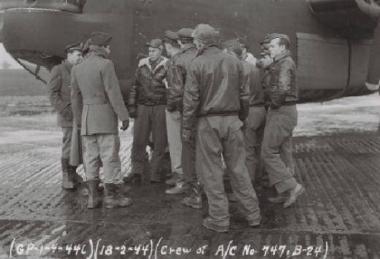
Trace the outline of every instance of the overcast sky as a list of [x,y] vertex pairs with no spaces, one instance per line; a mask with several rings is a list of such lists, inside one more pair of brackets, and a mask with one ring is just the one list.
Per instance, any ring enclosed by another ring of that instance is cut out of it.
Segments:
[[14,69],[18,68],[22,68],[21,67],[6,51],[3,46],[4,45],[0,43],[0,68],[2,68],[2,65],[4,61],[8,62],[11,66],[10,68]]

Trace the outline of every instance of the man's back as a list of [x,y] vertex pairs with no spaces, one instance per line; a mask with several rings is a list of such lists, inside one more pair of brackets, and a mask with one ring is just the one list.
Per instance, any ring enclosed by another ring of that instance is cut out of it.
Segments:
[[189,84],[194,83],[194,80],[199,82],[200,96],[200,106],[199,115],[203,116],[213,114],[238,114],[240,107],[240,97],[242,81],[242,67],[239,60],[231,56],[224,53],[219,49],[215,47],[211,47],[204,50],[204,52],[194,60],[191,66],[190,79]]
[[105,98],[105,92],[102,75],[108,66],[114,67],[111,61],[95,55],[91,55],[80,64],[75,67],[73,71],[76,77],[78,85],[81,91],[83,99],[96,98]]

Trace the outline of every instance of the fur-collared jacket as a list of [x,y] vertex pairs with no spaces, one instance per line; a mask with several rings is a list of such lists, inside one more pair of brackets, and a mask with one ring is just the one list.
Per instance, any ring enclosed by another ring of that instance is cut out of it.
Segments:
[[167,101],[166,88],[166,84],[167,85],[165,80],[167,72],[167,64],[168,59],[162,56],[156,63],[156,65],[152,65],[148,57],[140,60],[136,73],[135,78],[135,84],[131,88],[129,97],[128,106],[136,107],[138,105],[145,105],[149,106],[160,105],[166,105]]

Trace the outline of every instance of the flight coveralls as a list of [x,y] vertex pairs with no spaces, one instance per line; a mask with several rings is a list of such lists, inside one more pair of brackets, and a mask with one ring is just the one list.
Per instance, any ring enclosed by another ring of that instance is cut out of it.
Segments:
[[73,115],[71,103],[71,90],[70,86],[71,80],[71,73],[72,65],[68,61],[64,61],[64,62],[54,67],[51,72],[51,76],[48,84],[49,98],[51,103],[57,112],[57,122],[58,126],[62,128],[63,137],[62,140],[61,163],[63,173],[71,175],[71,174],[75,173],[76,167],[69,165],[70,154],[71,140],[73,128]]
[[91,50],[87,58],[80,64],[74,67],[72,73],[72,93],[73,109],[76,121],[81,122],[81,133],[83,141],[84,151],[84,159],[87,181],[95,181],[99,179],[99,156],[102,162],[104,174],[104,183],[118,185],[122,183],[121,164],[119,155],[120,145],[120,141],[118,131],[118,119],[125,121],[129,119],[129,115],[123,100],[118,80],[116,76],[114,65],[112,61],[108,59],[105,51],[101,47]]
[[[167,109],[170,114],[174,116],[178,116],[178,135],[179,139],[174,139],[169,134],[168,138],[174,142],[173,145],[178,145],[179,153],[178,152],[181,168],[178,173],[183,173],[182,177],[185,182],[193,187],[197,181],[195,166],[195,143],[183,142],[182,144],[181,135],[182,116],[183,108],[183,95],[186,79],[187,72],[189,69],[191,63],[197,55],[197,51],[194,45],[189,45],[184,48],[174,57],[168,70],[168,82],[169,86],[168,91]],[[175,153],[174,157],[178,156]],[[168,132],[168,134],[172,132]]]
[[247,62],[243,61],[243,67],[246,74],[248,74],[249,80],[250,93],[249,100],[249,114],[245,124],[244,132],[245,136],[245,142],[247,155],[246,164],[252,181],[256,182],[262,173],[261,152],[261,145],[263,137],[265,125],[266,116],[266,112],[264,98],[264,91],[261,82],[261,71],[256,67]]
[[247,79],[244,75],[241,61],[225,53],[213,44],[198,52],[197,57],[193,60],[187,77],[184,94],[183,123],[183,131],[188,132],[196,128],[196,168],[208,199],[209,209],[209,220],[215,225],[223,227],[230,226],[228,202],[224,187],[223,177],[224,173],[221,155],[223,155],[228,171],[232,187],[237,199],[241,203],[248,221],[257,218],[260,214],[257,197],[251,183],[248,171],[245,163],[246,157],[242,127],[248,113],[248,100],[249,94]]
[[294,177],[294,169],[292,153],[292,142],[291,142],[293,131],[297,124],[297,112],[296,103],[298,96],[295,80],[296,75],[296,66],[288,50],[283,53],[275,57],[273,63],[269,66],[268,71],[269,75],[264,79],[266,94],[269,99],[269,109],[267,116],[262,147],[262,157],[271,185],[275,186],[276,190],[280,193],[293,189],[297,183]]
[[135,76],[136,78],[135,83],[131,88],[128,105],[129,109],[137,111],[135,116],[133,139],[131,158],[132,162],[132,174],[143,175],[146,159],[146,146],[148,145],[150,133],[152,136],[154,147],[151,160],[150,169],[150,180],[156,182],[162,181],[159,173],[160,167],[164,161],[167,144],[166,115],[165,111],[167,101],[165,79],[167,71],[167,58],[161,57],[159,60],[153,63],[147,58],[140,60]]

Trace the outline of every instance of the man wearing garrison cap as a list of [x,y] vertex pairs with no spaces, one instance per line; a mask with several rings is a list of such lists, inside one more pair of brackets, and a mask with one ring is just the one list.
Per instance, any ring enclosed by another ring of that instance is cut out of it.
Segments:
[[268,51],[274,62],[268,67],[269,74],[267,78],[264,82],[267,95],[269,108],[267,116],[262,147],[262,157],[265,164],[265,168],[268,173],[270,184],[276,188],[279,196],[269,199],[270,201],[278,203],[283,203],[284,208],[291,206],[304,191],[304,187],[296,181],[292,167],[292,144],[291,140],[295,126],[297,125],[297,111],[296,104],[298,97],[298,92],[296,84],[296,67],[289,50],[290,44],[289,36],[283,34],[273,33],[267,36],[269,43]]
[[73,117],[70,93],[71,70],[74,65],[78,64],[81,59],[81,49],[80,44],[74,43],[65,47],[66,58],[63,62],[52,69],[50,79],[48,83],[49,97],[51,103],[57,112],[57,120],[58,126],[62,128],[63,135],[62,144],[61,162],[62,174],[62,187],[65,189],[74,189],[76,184],[82,180],[80,176],[76,172],[76,167],[69,164],[71,141],[73,126]]
[[247,77],[244,76],[241,62],[236,58],[223,52],[219,47],[219,32],[209,25],[201,24],[196,27],[193,33],[194,41],[199,53],[190,66],[184,90],[183,113],[183,129],[182,133],[183,141],[190,142],[194,137],[194,128],[196,128],[195,140],[196,152],[196,165],[198,173],[208,199],[209,209],[209,216],[203,220],[203,226],[213,231],[224,232],[229,230],[230,220],[228,202],[224,187],[223,179],[224,171],[222,166],[221,153],[225,161],[230,178],[232,187],[237,199],[243,207],[248,224],[253,227],[259,225],[261,220],[260,211],[256,194],[252,186],[245,162],[245,157],[244,139],[242,130],[243,122],[247,117],[248,109],[248,94]]
[[[140,60],[135,75],[135,81],[131,89],[129,97],[128,106],[132,118],[135,118],[133,136],[132,150],[131,154],[132,168],[131,174],[124,178],[125,182],[141,181],[143,176],[149,176],[150,182],[154,183],[161,182],[161,166],[165,157],[167,145],[167,136],[165,112],[167,99],[165,81],[167,70],[167,59],[162,55],[163,47],[162,39],[153,39],[146,44],[149,56]],[[152,136],[154,147],[150,167],[150,172],[145,172],[146,164],[146,147],[149,141],[150,134]]]
[[72,98],[75,118],[80,125],[84,148],[84,154],[85,172],[87,180],[89,192],[87,208],[97,208],[100,204],[100,199],[97,187],[99,182],[99,156],[103,165],[104,178],[105,196],[103,203],[106,208],[122,207],[129,206],[132,200],[122,195],[122,185],[121,163],[119,155],[120,145],[120,141],[118,133],[118,119],[122,121],[122,130],[126,130],[129,125],[129,115],[123,101],[119,84],[115,71],[113,62],[108,59],[111,49],[110,50],[111,35],[103,32],[93,32],[88,42],[88,46],[89,52],[86,59],[81,63],[73,68],[71,84],[72,86]]
[[182,143],[180,138],[181,128],[183,100],[183,93],[188,69],[197,52],[192,39],[193,28],[182,28],[176,32],[177,38],[177,43],[180,47],[180,51],[172,58],[168,71],[168,99],[167,112],[168,114],[177,116],[177,131],[179,139],[176,142],[180,151],[178,155],[179,161],[182,169],[171,179],[167,180],[167,183],[175,186],[165,191],[168,194],[177,194],[189,191],[188,196],[184,198],[182,202],[184,205],[199,209],[202,206],[201,201],[200,190],[195,171],[195,156],[194,143],[190,143],[186,142]]

